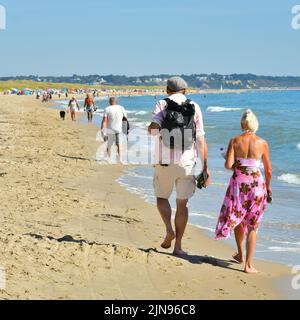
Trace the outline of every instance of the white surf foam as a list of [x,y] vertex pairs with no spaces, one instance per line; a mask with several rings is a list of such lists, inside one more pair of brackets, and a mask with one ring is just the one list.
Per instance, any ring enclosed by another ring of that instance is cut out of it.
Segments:
[[237,108],[227,107],[215,106],[211,106],[209,107],[208,107],[206,111],[209,112],[231,112],[244,110],[241,108]]
[[274,252],[295,252],[299,253],[300,252],[300,248],[298,247],[299,248],[295,247],[269,247],[268,249]]
[[200,229],[205,230],[210,232],[215,233],[215,230],[211,228],[202,226],[198,224],[193,224]]
[[203,217],[209,219],[214,220],[217,218],[208,214],[198,213],[193,212],[189,214],[192,216],[196,216]]
[[132,122],[132,126],[137,127],[135,128],[145,129],[147,125],[147,123],[145,122]]
[[55,101],[55,103],[57,103],[59,105],[68,105],[69,103],[69,101],[65,101],[63,100],[61,101]]
[[153,178],[152,176],[141,175],[134,172],[128,172],[127,174],[132,177],[143,179],[150,180],[154,179]]
[[282,244],[295,245],[299,246],[300,244],[300,242],[295,242],[285,241],[281,241],[273,239],[272,238],[271,242],[278,243]]
[[100,97],[94,97],[96,98],[93,100],[98,101],[108,100],[108,97],[102,96]]
[[149,112],[145,111],[139,111],[134,114],[138,115],[145,115]]
[[300,150],[300,143],[297,144],[297,149]]
[[127,114],[141,115],[145,115],[148,114],[148,111],[138,110],[129,110],[125,112],[127,112]]
[[289,173],[287,174],[282,174],[282,175],[278,177],[278,180],[285,182],[289,184],[294,184],[299,185],[300,183],[300,176],[293,174],[289,174]]

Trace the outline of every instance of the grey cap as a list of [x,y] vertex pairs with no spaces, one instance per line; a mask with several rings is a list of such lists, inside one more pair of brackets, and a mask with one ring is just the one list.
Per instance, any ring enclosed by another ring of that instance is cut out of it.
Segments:
[[167,83],[167,87],[172,91],[175,92],[179,92],[177,91],[183,90],[188,88],[188,85],[186,81],[180,77],[179,76],[175,76],[170,78]]

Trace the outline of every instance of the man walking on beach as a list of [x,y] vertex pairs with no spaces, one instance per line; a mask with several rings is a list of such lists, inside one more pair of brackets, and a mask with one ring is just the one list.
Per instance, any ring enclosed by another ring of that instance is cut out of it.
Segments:
[[87,94],[84,104],[84,110],[85,110],[87,114],[88,121],[90,124],[93,120],[93,113],[95,110],[96,106],[94,101],[91,95],[89,94]]
[[[177,77],[173,77],[168,80],[167,89],[168,99],[160,100],[156,105],[153,114],[152,122],[148,128],[149,134],[157,138],[155,157],[154,189],[157,200],[157,207],[159,211],[166,228],[166,236],[164,242],[160,245],[165,249],[170,248],[174,239],[176,239],[174,250],[174,255],[182,255],[186,254],[182,249],[182,240],[188,220],[188,201],[194,195],[196,186],[195,177],[195,166],[199,157],[203,165],[203,171],[208,175],[204,186],[208,187],[210,174],[208,169],[207,158],[207,148],[201,110],[198,104],[187,99],[185,95],[187,91],[188,86],[184,79]],[[175,233],[173,228],[171,219],[172,215],[172,211],[169,200],[175,184],[176,188],[176,200]]]
[[[118,159],[122,162],[122,143],[124,127],[124,123],[128,123],[127,119],[127,115],[125,110],[123,106],[118,105],[115,97],[110,97],[109,102],[110,106],[105,109],[101,126],[102,134],[107,137],[107,153],[109,158],[111,158],[111,149],[114,144],[116,144],[117,148]],[[106,127],[106,134],[104,134],[104,130]]]

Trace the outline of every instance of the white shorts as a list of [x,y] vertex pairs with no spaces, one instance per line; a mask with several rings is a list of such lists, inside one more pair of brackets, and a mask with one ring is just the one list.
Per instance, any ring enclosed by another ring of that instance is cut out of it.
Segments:
[[109,148],[110,148],[115,144],[117,146],[121,145],[120,144],[120,139],[123,138],[119,136],[122,134],[116,133],[111,133],[107,134],[108,149]]
[[155,170],[153,184],[156,197],[164,199],[169,199],[172,193],[175,184],[176,187],[176,199],[182,200],[191,198],[194,194],[196,189],[196,183],[194,174],[195,164],[194,162],[190,162],[192,163],[182,166],[178,164],[171,164],[167,166],[156,165]]

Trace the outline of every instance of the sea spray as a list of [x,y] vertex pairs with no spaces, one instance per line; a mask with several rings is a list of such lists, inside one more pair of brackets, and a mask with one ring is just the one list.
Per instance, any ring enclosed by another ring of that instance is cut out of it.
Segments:
[[300,176],[293,174],[289,174],[289,173],[287,174],[282,174],[282,175],[278,177],[278,180],[285,182],[289,184],[293,184],[298,185],[300,184]]
[[211,106],[206,109],[207,112],[217,113],[215,112],[229,112],[240,111],[244,109],[240,108],[224,107],[216,106]]

